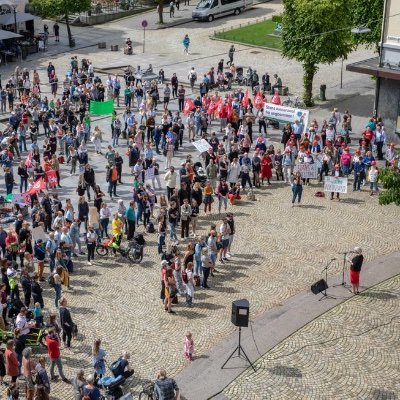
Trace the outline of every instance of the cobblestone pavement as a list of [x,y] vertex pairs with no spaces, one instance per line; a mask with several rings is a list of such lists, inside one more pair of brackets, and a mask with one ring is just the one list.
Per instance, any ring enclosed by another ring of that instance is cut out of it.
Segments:
[[[211,281],[211,291],[199,290],[195,296],[195,307],[189,310],[181,304],[176,306],[177,315],[166,315],[159,299],[160,286],[159,261],[155,245],[156,235],[146,235],[145,260],[139,265],[129,266],[120,259],[97,257],[95,265],[88,267],[81,257],[77,262],[71,283],[75,291],[65,292],[80,330],[79,341],[74,342],[71,350],[62,349],[66,372],[71,378],[79,367],[91,371],[90,348],[94,338],[101,338],[108,354],[107,361],[112,362],[124,350],[130,350],[135,374],[129,385],[136,393],[143,383],[154,378],[160,366],[165,367],[170,375],[174,375],[186,366],[182,352],[184,334],[188,329],[193,332],[196,348],[196,357],[201,357],[203,353],[232,332],[233,328],[229,320],[231,301],[245,296],[252,304],[253,317],[281,303],[294,294],[301,292],[320,276],[321,265],[327,259],[357,244],[365,248],[365,256],[370,260],[399,249],[398,208],[394,206],[380,207],[375,196],[371,198],[367,192],[343,195],[340,203],[314,197],[314,193],[321,188],[314,183],[304,189],[303,207],[291,209],[290,205],[291,187],[275,181],[272,185],[255,191],[257,201],[249,202],[244,199],[239,205],[229,206],[229,210],[234,212],[238,229],[233,249],[236,254],[229,263],[218,267],[219,272]],[[89,56],[96,66],[122,65],[128,60],[134,65],[141,60],[143,66],[154,60],[160,65],[163,56],[172,64],[183,61],[179,70],[183,77],[194,55],[184,61],[178,45],[182,30],[170,29],[149,34],[154,52],[145,56],[124,57],[116,53],[106,53],[91,49],[76,51],[78,57]],[[197,62],[205,68],[211,61],[214,65],[218,58],[208,56],[226,51],[226,44],[208,41],[206,32],[202,33],[197,23],[194,28],[206,45],[196,47],[205,60]],[[71,196],[75,199],[76,177],[70,177],[65,164],[62,168],[62,189],[58,190],[62,199]],[[105,191],[104,157],[90,153],[90,161],[97,173],[99,182]],[[68,400],[73,398],[71,388],[63,383],[52,384],[54,399]],[[126,203],[131,197],[131,178],[125,164],[123,179],[125,184],[118,187],[118,193]],[[66,70],[70,54],[52,55],[58,72]],[[131,33],[126,26],[117,23],[98,28],[90,28],[99,32],[111,32],[113,27],[127,36]],[[201,216],[199,233],[206,233],[211,222],[219,222],[219,216],[215,214],[210,217]],[[109,118],[94,121],[106,132],[104,146],[110,143]],[[282,62],[277,55],[262,51],[262,56],[269,55],[268,61],[277,69]],[[294,70],[293,84],[298,74],[298,65],[285,61],[284,71]],[[45,285],[45,301],[51,311],[53,290]],[[36,61],[41,75],[47,65],[48,59],[43,58]],[[176,163],[188,152],[194,149],[187,144],[185,150],[179,153]],[[238,52],[238,63],[245,62],[249,54]],[[332,268],[332,274],[338,274],[342,267],[338,264]],[[275,142],[279,137],[279,132],[270,131],[270,135]],[[333,73],[325,73],[326,79],[332,79]],[[155,55],[164,44],[166,50]],[[158,39],[164,34],[165,44]],[[29,65],[33,69],[36,64],[32,61]],[[109,202],[114,209],[117,204]],[[259,63],[265,62],[260,56]],[[162,170],[164,160],[160,160]],[[119,150],[125,152],[122,145]]]
[[260,358],[255,364],[256,369],[255,373],[249,368],[228,386],[224,391],[224,395],[231,400],[238,399],[266,400],[329,399],[341,400],[364,399],[372,400],[385,399],[398,399],[400,366],[400,275],[397,276],[368,289],[359,296],[354,297],[329,311],[305,326]]

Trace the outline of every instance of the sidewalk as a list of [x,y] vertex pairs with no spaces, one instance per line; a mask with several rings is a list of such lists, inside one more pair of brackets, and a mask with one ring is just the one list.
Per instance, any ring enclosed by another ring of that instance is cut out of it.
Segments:
[[[340,304],[354,295],[341,285],[342,276],[333,278],[328,277],[329,288],[327,293],[334,297],[318,301],[321,296],[315,296],[309,291],[302,293],[291,298],[283,304],[266,312],[254,320],[249,327],[242,330],[242,345],[250,360],[255,363],[258,358],[276,346],[283,340],[305,325],[330,309]],[[225,395],[221,393],[225,387],[249,367],[243,359],[235,358],[229,361],[225,368],[221,369],[222,365],[238,343],[238,334],[236,330],[225,340],[197,359],[175,377],[179,385],[184,399],[189,400],[195,400],[214,399],[218,400],[227,399]],[[361,276],[362,289],[363,291],[399,273],[400,253],[396,253],[376,259],[372,262],[364,264]],[[349,280],[346,272],[345,281]],[[250,319],[252,308],[250,303]],[[321,278],[316,276],[315,281]],[[398,302],[398,308],[400,313],[400,306]],[[256,342],[259,354],[255,346]],[[310,282],[310,286],[315,282]]]

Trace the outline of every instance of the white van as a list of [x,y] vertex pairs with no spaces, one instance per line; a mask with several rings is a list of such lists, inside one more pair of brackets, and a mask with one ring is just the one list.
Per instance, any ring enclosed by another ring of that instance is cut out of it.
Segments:
[[199,20],[211,22],[217,17],[226,15],[231,14],[238,15],[244,10],[251,7],[253,3],[253,0],[201,0],[192,12],[192,20]]

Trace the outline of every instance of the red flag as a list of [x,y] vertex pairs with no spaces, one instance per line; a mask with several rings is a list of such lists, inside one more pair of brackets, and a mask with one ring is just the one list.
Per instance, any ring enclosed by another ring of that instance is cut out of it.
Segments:
[[211,100],[207,111],[208,115],[212,115],[214,112],[216,108],[216,105],[214,101],[212,100]]
[[28,168],[30,168],[30,167],[32,163],[32,152],[29,152],[27,158],[25,162],[25,166]]
[[57,178],[56,171],[54,170],[48,170],[46,173],[47,180],[48,184],[48,186],[52,188],[57,187],[58,181],[57,183]]
[[271,103],[277,105],[281,105],[281,100],[279,94],[280,93],[276,90],[274,93],[274,94],[271,100]]
[[263,106],[264,102],[264,100],[260,91],[259,90],[254,98],[254,101],[253,101],[256,108],[256,109],[260,110]]
[[249,93],[247,89],[242,100],[242,105],[247,108],[249,105]]
[[233,115],[233,110],[231,104],[228,103],[227,110],[226,108],[227,113],[227,117],[228,121],[230,121]]
[[219,118],[223,118],[225,113],[225,108],[224,104],[221,99],[220,102],[218,104],[216,109],[217,115]]
[[195,106],[193,100],[189,98],[185,101],[184,110],[184,114],[187,115],[193,110],[195,109]]
[[29,192],[24,192],[26,193],[22,193],[21,195],[23,199],[23,200],[27,205],[31,204],[31,196]]
[[39,178],[33,185],[26,193],[28,193],[31,195],[37,192],[45,189],[46,188],[46,184],[43,178]]
[[202,105],[203,109],[207,109],[210,103],[211,99],[206,95],[202,97]]

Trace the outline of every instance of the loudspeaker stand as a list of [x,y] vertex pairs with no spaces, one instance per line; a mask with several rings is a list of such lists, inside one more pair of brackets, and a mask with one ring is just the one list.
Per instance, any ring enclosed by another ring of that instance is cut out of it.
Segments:
[[[239,327],[239,339],[238,344],[231,354],[225,362],[221,367],[221,369],[223,369],[230,359],[238,357],[238,358],[242,358],[241,356],[241,352],[243,353],[244,357],[244,358],[250,365],[254,371],[255,373],[256,371],[256,370],[253,364],[248,357],[243,348],[241,344],[241,327]],[[237,350],[237,356],[233,356],[236,352]]]

